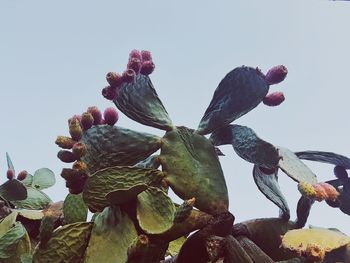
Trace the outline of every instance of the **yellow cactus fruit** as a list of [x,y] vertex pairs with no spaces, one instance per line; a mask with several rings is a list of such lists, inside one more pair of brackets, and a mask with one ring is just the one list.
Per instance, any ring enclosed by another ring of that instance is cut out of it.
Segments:
[[80,125],[80,121],[76,118],[72,118],[69,123],[69,132],[72,138],[72,139],[77,141],[81,139],[82,135],[83,134],[82,129]]
[[300,182],[298,185],[298,189],[301,194],[306,197],[313,199],[316,197],[316,192],[312,184],[311,184],[307,182]]
[[58,146],[64,149],[71,149],[76,142],[72,138],[64,136],[58,136],[55,142]]

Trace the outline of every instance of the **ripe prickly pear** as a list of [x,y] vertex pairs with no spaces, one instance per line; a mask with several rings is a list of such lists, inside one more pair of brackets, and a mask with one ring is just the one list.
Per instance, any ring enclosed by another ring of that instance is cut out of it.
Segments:
[[277,84],[283,81],[286,77],[288,73],[288,71],[286,67],[282,65],[278,65],[270,69],[267,73],[265,77],[266,81],[270,84],[269,85]]
[[109,100],[115,100],[118,94],[117,88],[110,86],[106,86],[106,87],[102,89],[102,93],[103,97]]
[[15,175],[15,171],[12,169],[8,169],[7,172],[7,176],[8,180],[10,180],[14,179]]
[[129,68],[123,72],[122,77],[123,81],[127,83],[130,83],[134,81],[136,74],[134,70]]
[[83,133],[80,125],[80,121],[76,118],[73,118],[69,123],[69,132],[73,140],[79,141],[81,138]]
[[138,58],[136,59],[142,60],[142,57],[141,52],[135,49],[131,51],[129,55],[129,59],[134,58]]
[[77,160],[77,156],[73,153],[69,151],[64,150],[60,150],[57,155],[58,158],[63,162],[67,163],[71,163]]
[[315,198],[316,194],[316,190],[314,189],[313,185],[307,182],[300,182],[298,185],[298,189],[300,193],[304,196],[312,199]]
[[92,127],[93,123],[94,123],[94,119],[91,113],[87,112],[86,112],[82,114],[81,125],[84,131],[87,130]]
[[104,120],[105,124],[112,126],[117,122],[119,117],[118,114],[118,113],[115,108],[109,107],[110,108],[106,108],[104,112]]
[[72,168],[74,169],[82,172],[86,172],[87,170],[87,166],[85,162],[81,161],[77,161],[73,164]]
[[85,144],[81,142],[77,142],[76,145],[75,143],[72,149],[73,154],[78,158],[82,157],[86,152],[87,151],[86,148]]
[[146,61],[142,62],[141,70],[140,73],[144,75],[149,75],[153,72],[155,68],[155,64],[151,61]]
[[26,170],[24,170],[20,172],[17,176],[17,180],[21,181],[25,179],[27,177],[28,173]]
[[64,149],[71,149],[76,142],[72,138],[64,136],[58,136],[55,142],[58,146]]
[[130,58],[128,64],[127,63],[127,68],[130,69],[134,70],[137,75],[140,71],[141,67],[141,60],[137,58]]
[[109,72],[108,74],[107,72],[106,79],[110,86],[115,87],[119,87],[122,83],[123,82],[122,77],[121,75],[115,72]]
[[285,99],[284,94],[281,92],[274,92],[269,94],[263,99],[263,103],[268,106],[277,106],[281,104]]
[[143,62],[146,61],[152,61],[152,56],[150,51],[142,50],[141,53],[141,57]]
[[315,199],[320,202],[321,201],[325,200],[326,198],[327,200],[327,193],[323,187],[321,186],[323,185],[318,184],[314,184],[313,187],[316,192]]
[[323,188],[326,193],[327,197],[326,196],[326,200],[334,201],[338,198],[339,194],[335,187],[334,187],[331,185],[327,183],[319,183],[319,185]]
[[102,114],[100,110],[95,106],[94,106],[87,108],[87,112],[88,112],[93,116],[94,122],[93,124],[95,125],[99,125],[101,122],[102,118]]

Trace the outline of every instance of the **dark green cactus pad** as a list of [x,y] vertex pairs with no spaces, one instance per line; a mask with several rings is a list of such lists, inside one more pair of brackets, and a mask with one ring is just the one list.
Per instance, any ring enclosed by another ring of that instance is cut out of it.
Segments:
[[14,166],[10,157],[8,153],[6,151],[6,157],[8,169],[16,170],[14,168]]
[[195,133],[191,130],[185,127],[178,127],[172,131],[167,132],[164,137],[162,146],[160,159],[162,168],[166,175],[166,181],[178,196],[185,200],[195,197],[196,199],[194,206],[203,211],[208,213],[215,214],[228,210],[228,194],[225,179],[214,146],[208,139],[201,135]]
[[54,232],[56,219],[54,216],[48,215],[49,216],[44,216],[42,220],[41,219],[40,230],[39,238],[40,240],[40,248],[44,248],[47,246],[47,242],[49,241],[52,236],[53,230]]
[[40,190],[48,188],[54,185],[55,183],[56,182],[54,173],[49,169],[47,168],[43,168],[36,170],[33,176],[32,184],[32,188],[33,187]]
[[78,222],[85,222],[87,218],[88,210],[88,208],[83,200],[82,195],[82,194],[75,195],[73,194],[68,194],[65,199],[64,202],[63,206],[64,224],[70,224]]
[[[133,186],[142,184],[155,186],[159,185],[164,176],[161,171],[152,169],[145,169],[134,167],[117,167],[119,166],[103,169],[90,176],[85,183],[83,194],[83,198],[85,202],[92,211],[101,211],[110,204],[108,197],[111,198],[112,192],[122,190],[132,189],[133,193],[135,193],[135,197],[140,192],[134,192]],[[129,196],[130,196],[130,192],[124,192]],[[113,198],[112,200],[117,201]]]
[[28,194],[27,191],[26,187],[19,181],[15,179],[13,179],[5,182],[4,184],[0,185],[0,197],[4,199],[4,200],[11,201],[23,200],[26,199]]
[[279,159],[279,155],[276,147],[269,143],[259,138],[254,131],[250,128],[245,126],[235,125],[227,125],[217,130],[212,134],[210,139],[215,144],[213,145],[231,144],[238,155],[245,160],[254,164],[270,168],[274,168],[278,165]]
[[174,223],[180,223],[186,220],[190,215],[193,208],[193,205],[195,201],[195,199],[185,200],[180,206],[179,205],[176,209],[174,216]]
[[298,202],[297,207],[297,216],[296,225],[300,228],[304,227],[310,214],[311,208],[315,201],[314,199],[309,199],[308,197],[302,196],[301,196]]
[[114,204],[118,205],[121,204],[126,203],[136,198],[136,196],[147,189],[148,189],[148,185],[141,183],[143,184],[137,184],[129,187],[129,188],[117,190],[110,192],[106,194],[106,197],[110,204]]
[[197,130],[199,134],[208,134],[219,128],[228,124],[247,113],[258,105],[268,93],[269,87],[262,74],[257,69],[243,66],[235,69],[228,73],[220,83],[215,91],[212,99],[199,125]]
[[87,164],[88,169],[91,174],[101,169],[114,166],[129,166],[134,165],[140,161],[142,161],[160,148],[160,137],[146,133],[142,133],[119,127],[106,125],[102,125],[100,126],[94,126],[85,132],[81,141],[86,144],[87,152],[81,159],[83,161]]
[[92,227],[92,223],[80,222],[79,223],[69,224],[55,230],[51,238],[48,242],[46,248],[41,248],[37,247],[33,255],[33,263],[61,262],[64,263],[77,263],[82,262],[83,257],[87,246],[91,231]]
[[177,255],[179,252],[181,248],[185,242],[187,237],[183,236],[179,238],[170,242],[168,248],[167,253],[171,256],[173,257]]
[[103,210],[103,212],[96,216],[88,247],[86,251],[84,263],[91,263],[101,262],[105,263],[123,263],[127,262],[127,251],[129,247],[137,237],[137,233],[133,221],[117,207],[108,207]]
[[337,165],[344,167],[346,169],[350,169],[350,160],[348,157],[338,154],[332,152],[312,151],[303,151],[299,152],[294,153],[301,159],[320,162]]
[[266,173],[260,168],[256,165],[254,165],[253,172],[253,177],[256,184],[258,188],[265,196],[267,198],[280,208],[282,218],[289,220],[290,216],[290,212],[287,201],[286,200],[279,186],[277,172],[278,174],[278,169],[275,170],[272,174],[268,174]]
[[159,156],[160,155],[154,155],[150,156],[144,160],[141,161],[136,164],[135,167],[142,168],[147,168],[158,169],[160,165]]
[[149,77],[144,75],[138,74],[134,82],[122,85],[120,89],[117,97],[114,102],[118,109],[124,113],[128,117],[140,123],[145,125],[150,126],[164,130],[171,130],[173,126],[168,114],[158,96]]
[[39,190],[32,187],[26,187],[27,193],[27,197],[25,200],[17,201],[13,201],[13,202],[17,208],[28,209],[38,210],[39,209],[43,209],[52,203],[51,199],[43,192]]
[[278,151],[281,158],[278,165],[284,173],[285,173],[296,182],[307,182],[313,184],[317,183],[317,177],[293,152],[286,148],[278,147]]
[[170,198],[161,190],[157,188],[150,187],[149,189],[141,193],[137,197],[137,218],[140,226],[142,230],[149,234],[160,234],[170,229],[173,225],[174,216],[175,212],[175,206]]
[[0,220],[0,238],[4,235],[5,235],[8,230],[12,228],[16,221],[16,219],[18,214],[17,212],[13,212],[8,215]]

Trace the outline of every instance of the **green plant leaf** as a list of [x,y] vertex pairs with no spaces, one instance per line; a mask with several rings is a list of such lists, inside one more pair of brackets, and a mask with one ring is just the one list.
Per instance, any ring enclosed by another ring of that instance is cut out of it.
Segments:
[[11,179],[13,180],[7,180],[4,184],[0,185],[0,196],[4,199],[8,201],[10,201],[23,200],[27,198],[27,192],[26,188],[21,182],[16,179]]
[[16,212],[12,212],[0,221],[0,238],[15,224],[18,213]]
[[65,199],[64,202],[63,208],[64,220],[64,224],[69,224],[79,222],[83,222],[87,221],[88,209],[82,198],[82,194],[75,195],[73,194],[68,194]]
[[43,192],[37,189],[30,187],[26,187],[27,193],[27,197],[25,200],[17,201],[13,201],[17,208],[28,209],[38,210],[39,209],[43,209],[52,203],[51,199]]
[[346,169],[350,169],[350,160],[348,157],[338,154],[332,152],[312,151],[303,151],[299,152],[294,153],[301,159],[320,162],[337,165],[344,167]]
[[56,182],[54,173],[49,169],[47,168],[42,168],[35,171],[33,178],[32,186],[35,188],[40,190],[53,186],[55,183]]
[[[21,223],[17,222],[14,226],[7,231],[0,239],[0,258],[1,260],[8,259],[12,257],[16,254],[18,244],[19,244],[21,240],[25,237],[27,233],[25,229]],[[29,245],[29,251],[26,253],[30,252],[30,243]]]
[[134,82],[122,85],[120,89],[117,97],[114,102],[118,109],[124,113],[128,117],[140,123],[145,125],[150,126],[164,130],[172,130],[172,123],[168,115],[168,114],[158,96],[149,77],[144,75],[138,74]]
[[10,157],[8,153],[6,151],[6,156],[8,169],[11,169],[15,171],[14,166]]

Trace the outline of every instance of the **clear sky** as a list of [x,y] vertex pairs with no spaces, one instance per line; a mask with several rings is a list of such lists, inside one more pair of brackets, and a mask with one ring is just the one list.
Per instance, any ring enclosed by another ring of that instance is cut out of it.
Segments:
[[[350,3],[337,1],[296,0],[288,1],[275,0],[199,1],[80,1],[2,1],[0,4],[0,110],[1,114],[0,159],[1,182],[6,178],[6,169],[5,151],[10,153],[17,171],[25,169],[32,172],[41,167],[47,167],[53,170],[57,176],[57,184],[46,191],[55,201],[63,199],[68,192],[59,174],[65,165],[56,158],[58,148],[54,143],[56,135],[68,135],[67,120],[70,116],[84,112],[88,106],[95,105],[103,109],[113,104],[101,97],[100,91],[106,85],[105,74],[110,71],[121,71],[125,68],[129,51],[134,48],[152,50],[156,68],[151,78],[158,93],[175,124],[196,128],[207,106],[218,83],[228,71],[240,65],[258,66],[265,72],[274,65],[283,64],[289,68],[289,75],[283,83],[271,87],[271,91],[284,91],[287,100],[278,107],[273,108],[261,105],[235,122],[253,128],[260,137],[274,144],[286,147],[294,151],[305,150],[326,150],[350,156],[349,91],[350,33]],[[221,148],[226,156],[221,159],[230,194],[230,210],[236,217],[236,222],[254,218],[276,216],[279,210],[259,192],[252,178],[252,165],[239,158],[229,145]],[[350,235],[350,218],[322,202],[313,206],[308,223],[318,226],[336,227]],[[281,187],[287,198],[294,220],[296,203],[299,197],[296,183],[280,172]],[[133,129],[162,135],[161,131],[137,124],[122,114],[118,125]],[[321,181],[333,178],[332,166],[324,164],[320,165],[308,162]]]

